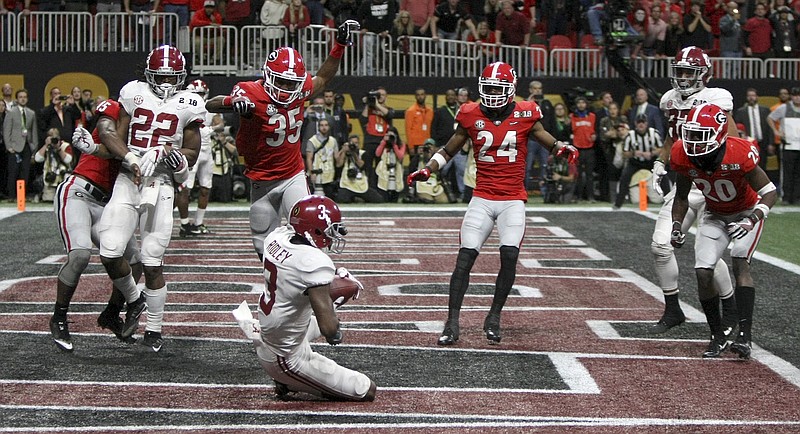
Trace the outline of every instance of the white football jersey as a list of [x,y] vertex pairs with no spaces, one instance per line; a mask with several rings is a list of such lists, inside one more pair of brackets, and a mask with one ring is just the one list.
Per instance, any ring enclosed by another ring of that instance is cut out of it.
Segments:
[[327,284],[333,280],[335,272],[334,264],[328,255],[316,247],[304,244],[292,244],[290,240],[296,232],[285,225],[276,229],[267,236],[264,242],[264,262],[266,285],[260,305],[261,312],[260,321],[263,341],[278,355],[286,356],[304,341],[313,310],[306,292],[307,288]]
[[200,129],[201,142],[201,146],[200,153],[206,154],[210,155],[212,150],[212,140],[213,131],[212,124],[215,113],[207,112],[205,118],[203,125]]
[[667,118],[668,122],[668,135],[674,142],[680,139],[680,127],[685,121],[690,110],[695,106],[707,103],[715,104],[720,107],[726,112],[733,110],[733,98],[729,91],[721,88],[709,88],[707,87],[694,94],[684,98],[683,96],[673,89],[670,90],[663,95],[660,102],[660,108]]
[[183,130],[193,122],[204,123],[207,113],[204,102],[200,96],[188,91],[180,91],[166,100],[162,100],[153,93],[148,83],[140,81],[130,81],[120,91],[119,102],[131,118],[128,134],[128,146],[130,150],[140,156],[149,148],[161,145],[169,145],[175,148],[181,148],[183,137]]

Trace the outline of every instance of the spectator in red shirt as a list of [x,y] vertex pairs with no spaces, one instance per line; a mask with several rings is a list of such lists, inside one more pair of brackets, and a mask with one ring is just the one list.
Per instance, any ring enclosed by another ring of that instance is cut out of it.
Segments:
[[[222,50],[224,43],[222,33],[218,30],[214,31],[200,32],[194,36],[194,48],[196,53],[203,53],[206,61],[211,64],[217,64],[222,58]],[[222,16],[216,9],[216,4],[215,0],[205,0],[203,9],[196,11],[192,17],[190,24],[190,29],[212,26],[217,27],[221,26],[222,22]]]
[[400,0],[400,11],[408,11],[411,15],[412,20],[417,32],[421,35],[430,36],[430,21],[434,13],[437,4],[436,0]]
[[719,25],[721,18],[727,14],[726,4],[727,0],[706,0],[705,2],[704,15],[711,27],[711,32],[713,36],[718,38],[720,35],[720,25]]
[[290,41],[289,45],[299,49],[298,38],[298,31],[310,25],[310,13],[307,6],[303,5],[302,0],[292,0],[291,3],[284,13],[283,24],[289,31]]
[[221,12],[224,19],[223,24],[233,26],[239,29],[246,25],[252,24],[253,22],[251,14],[252,10],[251,0],[226,0],[224,3],[224,8],[220,5]]
[[515,10],[511,0],[503,0],[501,4],[501,12],[496,19],[496,23],[495,37],[498,43],[517,46],[527,46],[529,43],[531,29],[528,19],[521,13]]
[[750,57],[756,57],[763,60],[771,56],[771,43],[772,25],[768,18],[766,18],[767,9],[765,3],[758,3],[755,8],[755,16],[747,20],[743,28],[747,35],[745,39],[745,54]]
[[474,47],[475,52],[480,52],[483,60],[486,64],[494,62],[498,50],[496,46],[496,40],[495,33],[490,31],[488,23],[485,21],[480,21],[477,26],[478,40],[472,34],[468,34],[467,41],[476,43]]
[[588,101],[584,96],[578,96],[575,101],[575,111],[570,116],[573,135],[573,145],[580,150],[578,162],[578,169],[579,175],[576,188],[575,199],[580,200],[589,200],[594,203],[593,182],[593,175],[596,159],[594,145],[596,138],[596,115],[588,109]]

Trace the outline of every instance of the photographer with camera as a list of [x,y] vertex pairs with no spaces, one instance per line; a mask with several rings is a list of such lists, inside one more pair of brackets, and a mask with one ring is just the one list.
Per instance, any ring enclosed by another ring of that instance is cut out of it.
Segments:
[[336,181],[335,153],[339,147],[338,142],[335,138],[331,136],[331,123],[326,119],[321,119],[318,124],[318,133],[311,137],[306,143],[306,162],[308,169],[308,177],[311,191],[318,195],[322,194],[335,200],[338,187]]
[[45,143],[34,155],[34,161],[39,164],[43,163],[43,167],[41,191],[43,201],[53,202],[56,188],[71,171],[71,165],[73,158],[72,153],[72,149],[69,143],[62,140],[59,134],[59,130],[55,128],[51,128],[47,132]]
[[339,180],[339,189],[337,195],[337,202],[342,203],[353,203],[356,197],[363,199],[366,203],[379,203],[383,202],[381,195],[373,188],[369,186],[364,169],[366,165],[362,157],[365,152],[359,148],[359,137],[356,134],[350,135],[348,143],[340,147],[335,156],[335,163],[337,168],[340,168],[341,172]]
[[[301,130],[301,140],[304,145],[307,144],[310,139],[319,133],[319,122],[323,120],[328,120],[329,130],[333,126],[335,121],[334,118],[325,111],[325,100],[323,96],[320,95],[313,98],[309,105],[305,110],[303,124]],[[307,171],[311,166],[306,166]]]
[[365,105],[359,118],[364,131],[363,156],[365,164],[364,170],[369,182],[369,186],[375,188],[377,185],[377,177],[374,170],[375,156],[375,152],[381,141],[391,125],[394,114],[394,110],[386,105],[387,93],[386,89],[381,86],[369,92],[362,100]]
[[378,191],[386,202],[397,202],[400,192],[403,191],[403,169],[402,162],[406,152],[406,145],[399,136],[396,128],[390,126],[390,129],[379,146],[376,151],[376,156],[380,159],[377,165],[376,170],[378,178]]
[[[446,188],[439,173],[432,173],[426,181],[418,180],[408,187],[410,191],[413,187],[414,193],[413,200],[422,203],[435,203],[442,204],[451,202]],[[427,139],[423,145],[419,147],[417,157],[413,161],[409,168],[412,172],[424,169],[432,157],[439,149],[436,143],[433,139]]]
[[546,192],[543,196],[545,203],[569,203],[573,200],[578,174],[578,169],[576,164],[569,164],[567,159],[550,155],[545,166],[545,178]]

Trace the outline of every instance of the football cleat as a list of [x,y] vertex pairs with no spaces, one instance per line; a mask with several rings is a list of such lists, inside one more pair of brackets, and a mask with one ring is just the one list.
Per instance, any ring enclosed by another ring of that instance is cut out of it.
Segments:
[[131,337],[125,337],[121,334],[124,328],[124,321],[117,315],[107,310],[102,311],[97,320],[97,323],[99,327],[110,330],[122,342],[130,344],[137,341]]
[[484,322],[484,331],[489,342],[489,344],[499,344],[501,340],[500,329],[500,315],[488,314]]
[[179,237],[193,236],[201,234],[200,230],[194,224],[188,223],[186,224],[181,224],[179,231]]
[[123,328],[120,334],[124,338],[130,338],[136,331],[139,324],[138,319],[145,310],[147,306],[146,303],[146,299],[144,294],[140,294],[139,299],[132,303],[128,303],[128,305]]
[[54,315],[49,322],[50,330],[54,341],[59,349],[66,352],[70,352],[73,351],[73,346],[70,335],[66,318],[62,320],[57,320]]
[[674,310],[666,310],[659,321],[651,327],[651,332],[658,334],[664,333],[672,328],[682,324],[685,322],[685,316],[681,309]]
[[439,346],[440,345],[447,346],[455,344],[459,338],[459,326],[457,322],[458,321],[452,322],[449,319],[446,323],[443,331],[437,342]]
[[201,225],[196,225],[195,227],[200,234],[208,234],[212,232],[203,224],[199,224]]
[[154,352],[158,352],[162,349],[163,341],[162,336],[160,332],[146,331],[141,342],[143,345],[151,348]]
[[724,334],[720,333],[718,338],[712,334],[710,342],[706,350],[702,355],[703,358],[718,358],[727,348],[729,344]]
[[739,355],[739,358],[745,359],[749,359],[751,354],[752,348],[751,342],[747,340],[743,333],[740,333],[737,337],[735,341],[730,345],[731,352]]
[[274,390],[277,397],[277,398],[282,399],[286,398],[287,396],[291,391],[286,384],[273,380],[274,382]]

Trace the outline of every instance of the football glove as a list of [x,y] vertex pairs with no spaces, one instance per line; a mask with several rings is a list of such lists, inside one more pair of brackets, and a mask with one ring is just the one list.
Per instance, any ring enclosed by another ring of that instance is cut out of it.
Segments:
[[731,238],[735,239],[739,239],[743,238],[751,231],[752,231],[755,225],[758,221],[758,219],[752,216],[748,216],[738,221],[727,224],[727,231]]
[[336,41],[341,45],[348,46],[353,46],[352,34],[360,30],[360,24],[356,21],[351,19],[343,22],[337,29]]
[[667,175],[664,162],[656,160],[653,167],[652,172],[652,187],[658,194],[663,196],[663,191],[661,187],[661,181],[663,177]]
[[240,96],[233,97],[231,100],[233,111],[241,115],[249,114],[255,107],[255,104],[251,102],[249,98],[244,96],[238,95]]
[[430,178],[431,172],[429,168],[426,167],[416,171],[408,175],[407,180],[407,185],[411,186],[416,181],[420,181],[422,182],[426,181]]
[[177,149],[172,149],[172,151],[164,158],[164,162],[168,168],[175,172],[180,172],[188,166],[188,162],[185,156]]
[[89,131],[84,128],[79,124],[75,129],[73,134],[71,143],[73,147],[82,153],[89,154],[93,154],[97,152],[99,145],[95,143]]
[[673,222],[673,228],[671,234],[670,241],[671,245],[675,248],[680,248],[684,245],[686,236],[682,231],[681,222],[677,222]]
[[562,143],[558,142],[561,146],[557,150],[555,156],[558,157],[563,157],[567,158],[568,164],[574,164],[578,162],[579,152],[577,148],[572,145]]
[[155,171],[156,166],[164,159],[165,150],[164,146],[157,146],[147,150],[141,157],[139,166],[141,171],[141,176],[146,177],[152,176]]
[[358,288],[357,292],[353,295],[352,299],[356,300],[359,299],[361,291],[365,289],[362,283],[344,267],[339,267],[336,271],[336,275],[342,278],[348,278],[354,281],[358,284]]
[[329,337],[326,336],[326,341],[331,345],[336,345],[342,342],[343,338],[343,335],[340,327],[337,327],[337,331],[336,332],[333,336]]

